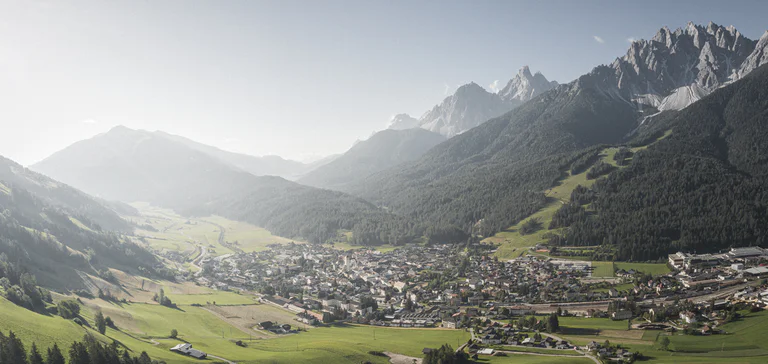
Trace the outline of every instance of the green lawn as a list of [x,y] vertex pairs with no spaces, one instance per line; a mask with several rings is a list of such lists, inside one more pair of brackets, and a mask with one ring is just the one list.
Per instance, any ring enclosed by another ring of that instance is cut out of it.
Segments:
[[660,263],[641,263],[619,262],[615,262],[616,268],[626,270],[633,269],[637,271],[654,275],[663,275],[669,273],[670,271],[666,264]]
[[624,283],[626,284],[621,284],[617,285],[607,288],[599,288],[591,290],[594,292],[607,292],[611,289],[609,288],[614,288],[619,292],[628,290],[633,288],[635,284],[631,283]]
[[387,244],[376,246],[371,246],[353,245],[346,242],[335,242],[332,246],[333,248],[341,250],[352,250],[356,249],[367,248],[382,252],[384,253],[393,251],[401,247],[397,246],[394,246]]
[[275,244],[285,244],[296,241],[289,239],[274,235],[266,229],[252,225],[247,223],[230,220],[219,216],[212,216],[200,220],[223,226],[225,230],[225,241],[231,243],[238,241],[237,247],[246,252],[261,251],[268,249],[266,245]]
[[586,358],[566,357],[545,356],[525,355],[510,354],[507,356],[500,357],[494,356],[480,356],[477,363],[502,364],[520,363],[523,364],[592,364],[595,363],[590,359]]
[[768,362],[768,343],[765,339],[768,335],[768,312],[762,311],[757,313],[751,313],[741,312],[748,316],[740,320],[723,325],[720,328],[730,334],[721,335],[697,336],[674,335],[669,337],[671,341],[670,348],[677,352],[683,352],[687,354],[704,354],[708,356],[727,356],[736,357],[743,356],[766,355],[766,362]]
[[231,305],[252,304],[256,302],[254,297],[250,295],[237,294],[237,293],[225,291],[212,291],[210,293],[194,294],[167,294],[168,297],[175,303],[179,305],[190,305],[195,303],[204,305],[207,303],[211,303],[215,302],[218,305]]
[[259,358],[266,361],[285,362],[357,363],[368,360],[375,362],[387,363],[386,358],[380,359],[367,353],[372,350],[397,352],[401,354],[418,357],[422,357],[422,349],[426,347],[438,347],[444,344],[449,344],[455,348],[469,339],[469,333],[462,330],[420,329],[404,329],[351,325],[343,325],[326,328],[317,328],[301,334],[278,339],[261,340],[253,343],[250,347],[259,351]]
[[614,277],[614,262],[604,262],[594,261],[591,262],[594,269],[592,276],[595,277]]
[[606,330],[624,330],[627,328],[627,324],[626,320],[615,321],[607,318],[594,318],[572,317],[559,317],[559,325],[566,328],[581,329]]

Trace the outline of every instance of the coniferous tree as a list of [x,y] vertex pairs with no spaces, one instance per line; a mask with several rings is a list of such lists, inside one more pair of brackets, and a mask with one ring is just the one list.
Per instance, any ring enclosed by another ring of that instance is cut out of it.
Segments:
[[107,325],[106,322],[105,317],[104,317],[102,312],[98,311],[95,317],[95,324],[99,333],[104,334],[105,334]]
[[65,364],[65,359],[57,344],[55,342],[52,348],[48,348],[47,353],[46,364]]
[[29,363],[32,364],[44,364],[44,361],[34,342],[31,347],[30,353],[29,356]]
[[83,343],[75,341],[72,345],[69,351],[70,356],[69,360],[69,364],[91,364],[91,359],[86,347]]

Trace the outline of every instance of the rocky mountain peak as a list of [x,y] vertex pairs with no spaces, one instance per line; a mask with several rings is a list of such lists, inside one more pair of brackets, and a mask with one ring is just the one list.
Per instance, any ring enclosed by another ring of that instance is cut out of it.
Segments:
[[405,113],[401,113],[393,116],[388,125],[388,129],[400,130],[404,130],[418,127],[419,120]]
[[539,72],[532,74],[529,66],[523,66],[499,93],[492,93],[476,83],[472,82],[460,86],[454,93],[425,113],[417,120],[406,114],[397,114],[390,120],[388,128],[400,130],[418,127],[451,137],[477,126],[490,119],[499,116],[538,95],[557,86],[557,82],[547,80],[545,76]]
[[499,91],[499,95],[503,101],[521,103],[527,101],[536,96],[556,86],[558,83],[548,81],[544,75],[539,72],[532,76],[529,66],[524,66],[518,71],[517,75],[510,80],[503,89]]
[[[632,43],[624,56],[614,61],[610,66],[614,71],[614,75],[607,77],[613,85],[624,98],[638,100],[655,107],[681,108],[714,90],[730,82],[741,73],[742,64],[752,55],[756,48],[756,42],[745,37],[733,26],[725,27],[712,22],[704,26],[690,22],[684,27],[672,31],[666,26],[660,29],[651,40],[639,40]],[[682,99],[666,104],[663,99],[674,94],[677,98],[686,95],[695,95],[686,100]],[[696,92],[678,92],[682,88],[689,88]],[[760,65],[759,59],[753,64]]]

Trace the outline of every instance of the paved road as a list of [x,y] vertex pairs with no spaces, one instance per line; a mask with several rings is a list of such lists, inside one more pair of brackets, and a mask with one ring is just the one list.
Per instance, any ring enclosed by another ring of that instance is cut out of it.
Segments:
[[191,266],[192,265],[198,268],[198,270],[195,274],[195,276],[200,276],[202,272],[202,268],[199,264],[204,260],[208,253],[207,249],[204,245],[200,245],[201,251],[201,252],[200,256],[191,262]]

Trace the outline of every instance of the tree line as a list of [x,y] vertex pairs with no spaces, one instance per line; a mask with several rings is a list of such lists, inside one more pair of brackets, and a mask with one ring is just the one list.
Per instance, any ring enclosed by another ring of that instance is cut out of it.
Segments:
[[102,344],[92,336],[86,334],[81,341],[74,341],[67,352],[63,352],[57,343],[46,349],[44,354],[33,341],[28,353],[20,338],[11,331],[7,336],[0,330],[0,364],[164,364],[164,361],[152,360],[146,352],[142,352],[139,356],[133,356],[127,348],[122,348],[116,340],[109,344]]

